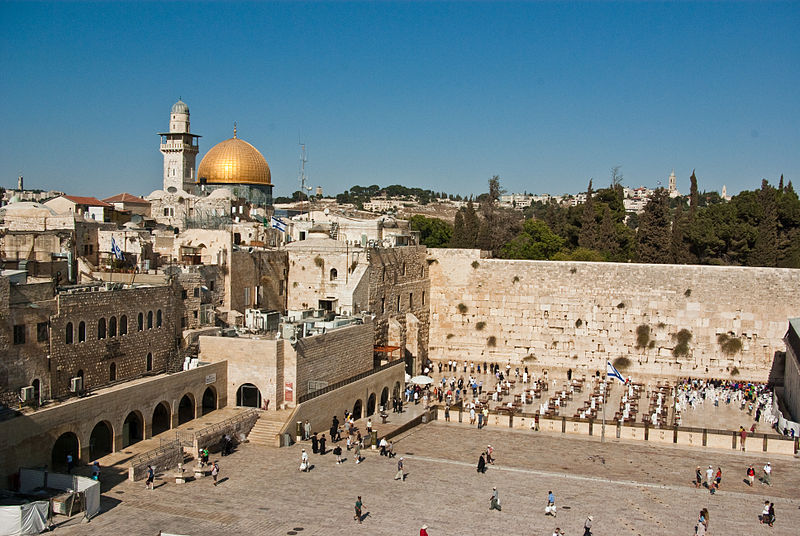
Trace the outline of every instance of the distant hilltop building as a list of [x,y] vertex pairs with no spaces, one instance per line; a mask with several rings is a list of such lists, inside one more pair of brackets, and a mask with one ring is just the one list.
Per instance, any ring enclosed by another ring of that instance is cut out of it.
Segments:
[[673,169],[668,179],[668,193],[670,198],[678,197],[681,195],[676,186],[676,177],[675,173]]

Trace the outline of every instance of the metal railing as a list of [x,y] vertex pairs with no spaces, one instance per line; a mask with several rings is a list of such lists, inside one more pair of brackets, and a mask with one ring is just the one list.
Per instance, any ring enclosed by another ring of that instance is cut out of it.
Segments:
[[302,403],[341,387],[362,379],[395,366],[403,365],[406,362],[401,358],[365,372],[359,374],[350,378],[331,384],[324,388],[303,395],[298,398],[298,403]]

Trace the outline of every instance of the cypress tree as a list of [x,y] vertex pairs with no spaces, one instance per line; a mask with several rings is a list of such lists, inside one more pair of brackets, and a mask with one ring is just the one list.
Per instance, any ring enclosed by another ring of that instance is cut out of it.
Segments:
[[693,221],[697,211],[699,202],[699,196],[697,183],[697,179],[695,173],[694,169],[690,178],[690,193],[689,216],[689,221],[692,222]]
[[758,230],[753,249],[748,258],[748,265],[755,266],[776,267],[778,255],[778,224],[777,205],[775,197],[775,191],[764,178],[758,197],[759,204],[763,212],[758,225]]
[[480,223],[471,198],[470,198],[467,204],[464,214],[465,248],[474,248],[476,244]]
[[671,243],[671,226],[668,194],[664,188],[657,188],[640,217],[637,233],[637,248],[638,260],[643,263],[666,264],[672,262]]
[[578,238],[578,246],[589,249],[597,249],[597,231],[596,227],[592,185],[592,180],[590,179],[587,191],[587,198],[583,208],[580,232]]
[[454,228],[450,243],[450,247],[455,248],[464,248],[468,247],[464,223],[463,209],[456,212],[454,223]]

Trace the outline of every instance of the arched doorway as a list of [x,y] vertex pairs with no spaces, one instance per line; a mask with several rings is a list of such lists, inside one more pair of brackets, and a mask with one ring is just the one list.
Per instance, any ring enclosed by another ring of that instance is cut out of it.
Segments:
[[373,393],[369,395],[367,403],[367,408],[366,415],[369,416],[373,415],[375,413],[376,405],[376,397],[375,393]]
[[205,389],[202,399],[202,415],[205,415],[216,409],[217,401],[216,393],[213,387],[210,386]]
[[362,403],[360,399],[355,402],[355,403],[353,407],[353,419],[356,420],[360,419],[362,415]]
[[143,420],[139,412],[135,411],[128,414],[123,423],[122,434],[122,448],[124,448],[140,441],[143,439]]
[[167,403],[162,401],[156,407],[153,413],[152,426],[152,435],[154,436],[170,429],[171,427],[171,422],[169,406]]
[[71,453],[74,463],[78,465],[80,449],[78,437],[74,432],[66,432],[57,438],[52,450],[52,466],[54,470],[64,470],[67,466],[67,455]]
[[187,393],[181,399],[179,403],[178,414],[178,423],[183,424],[195,418],[195,405],[194,398],[191,394]]
[[237,406],[254,407],[260,408],[262,403],[261,394],[259,390],[255,385],[248,383],[240,385],[237,391],[236,402]]
[[89,448],[89,456],[91,460],[95,460],[113,452],[113,434],[111,426],[104,420],[96,424],[90,435]]
[[389,392],[388,387],[384,387],[381,394],[380,403],[380,407],[384,410],[386,410],[388,404]]

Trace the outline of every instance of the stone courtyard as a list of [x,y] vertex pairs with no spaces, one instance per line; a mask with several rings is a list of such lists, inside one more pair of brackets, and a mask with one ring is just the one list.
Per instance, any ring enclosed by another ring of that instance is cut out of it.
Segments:
[[[72,519],[61,525],[55,533],[69,535],[98,534],[157,535],[160,531],[190,536],[316,534],[417,535],[423,523],[431,536],[504,534],[549,536],[558,525],[568,536],[581,534],[586,514],[594,515],[594,535],[663,535],[692,534],[699,509],[709,508],[711,534],[796,534],[800,521],[800,498],[796,485],[800,477],[800,467],[794,457],[773,457],[773,486],[757,483],[752,489],[743,482],[746,466],[751,463],[759,470],[768,459],[761,455],[626,443],[615,440],[601,443],[593,439],[476,428],[464,424],[435,422],[414,428],[395,441],[395,451],[405,458],[406,481],[395,481],[396,461],[383,458],[375,451],[366,451],[366,459],[357,466],[351,455],[343,465],[336,465],[334,455],[310,455],[314,468],[308,473],[298,472],[301,445],[278,449],[243,443],[230,457],[220,457],[220,483],[216,488],[209,477],[178,486],[166,471],[157,477],[155,491],[145,490],[144,482],[125,482],[112,466],[103,470],[102,512],[88,524]],[[722,489],[715,495],[693,486],[694,467],[711,465],[723,468]],[[493,445],[497,462],[483,475],[476,473],[475,462],[487,444]],[[775,503],[777,522],[771,530],[756,519],[766,498]],[[557,519],[543,515],[547,490],[553,490],[559,510]],[[360,527],[353,521],[353,502],[361,494],[367,515]],[[498,486],[503,511],[488,510],[492,486]]]

